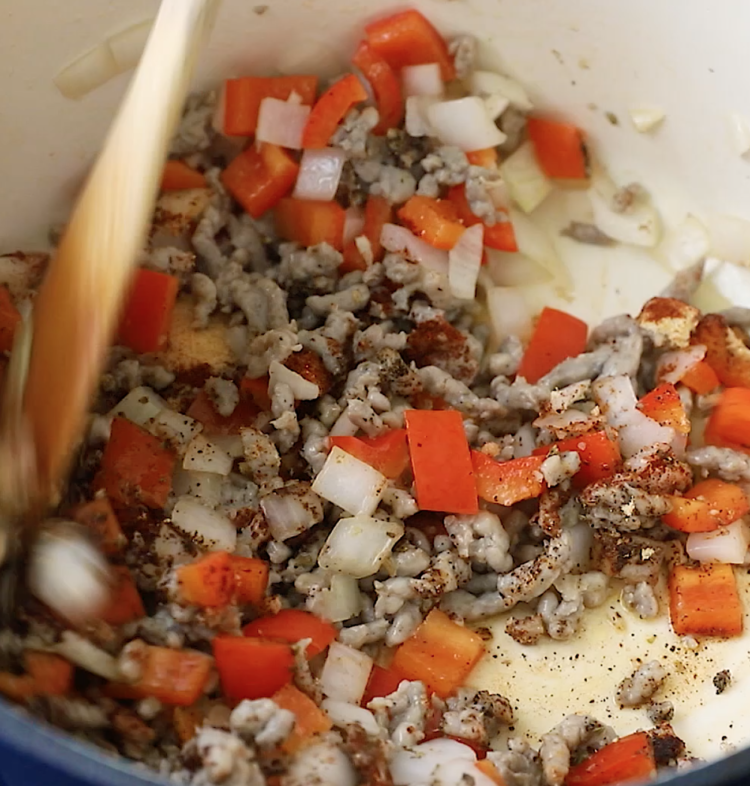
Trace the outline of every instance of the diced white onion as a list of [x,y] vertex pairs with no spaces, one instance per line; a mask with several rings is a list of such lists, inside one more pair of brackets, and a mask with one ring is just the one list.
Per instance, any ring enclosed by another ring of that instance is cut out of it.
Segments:
[[367,734],[373,736],[378,736],[381,730],[373,714],[365,708],[352,704],[331,699],[324,699],[321,703],[321,709],[328,715],[334,726],[342,728],[356,724],[360,725]]
[[693,345],[683,350],[666,352],[661,355],[657,363],[657,380],[673,384],[677,384],[687,372],[705,357],[707,347],[703,345]]
[[549,274],[559,294],[566,297],[572,293],[572,281],[569,271],[556,251],[555,247],[543,228],[536,222],[517,210],[510,210],[510,216],[519,252],[533,261],[541,268]]
[[506,141],[507,137],[488,116],[483,99],[476,96],[469,96],[463,98],[435,103],[428,108],[427,117],[437,136],[443,144],[458,146],[464,153],[497,146]]
[[224,476],[230,475],[233,465],[233,459],[226,453],[201,434],[197,434],[191,441],[187,447],[183,463],[183,469],[191,471],[213,473]]
[[320,676],[320,682],[322,690],[325,696],[331,699],[356,705],[360,703],[366,687],[373,664],[373,660],[367,654],[335,641],[330,645],[327,657]]
[[178,531],[168,524],[163,523],[154,541],[153,548],[154,552],[160,560],[166,563],[171,564],[187,561],[188,555],[183,537]]
[[661,236],[661,221],[658,213],[647,197],[638,198],[631,207],[620,213],[613,209],[613,203],[618,189],[606,174],[595,170],[588,193],[593,213],[594,223],[598,229],[611,238],[622,243],[651,248],[656,246]]
[[588,420],[587,415],[581,411],[576,409],[571,409],[563,412],[555,412],[539,417],[533,421],[533,426],[537,428],[556,429],[562,430],[567,428],[576,423],[582,423]]
[[[292,757],[288,765],[283,781],[286,786],[310,786],[317,784],[328,786],[356,786],[361,782],[358,774],[348,756],[341,747],[328,740],[317,744],[311,744],[303,748]],[[244,779],[244,783],[250,782]]]
[[515,288],[499,287],[492,287],[487,292],[487,304],[494,335],[498,342],[510,336],[517,336],[522,340],[526,340],[532,333],[532,313],[522,293]]
[[529,257],[519,252],[503,252],[495,249],[485,248],[487,259],[486,269],[495,285],[505,287],[513,287],[537,284],[549,279],[549,275],[542,267]]
[[274,540],[283,542],[308,530],[316,521],[304,503],[297,494],[289,493],[282,489],[277,492],[268,494],[261,499],[260,506]]
[[277,384],[285,384],[289,386],[296,400],[314,400],[318,398],[320,394],[319,387],[277,361],[272,361],[269,367],[269,393],[272,393]]
[[357,206],[351,206],[346,210],[343,234],[343,242],[345,246],[352,241],[364,231],[365,219],[363,209]]
[[342,517],[334,527],[320,553],[318,563],[325,570],[346,574],[359,579],[375,574],[390,554],[394,545],[404,535],[404,527],[400,522],[386,521],[365,516]]
[[686,549],[690,558],[704,563],[709,562],[714,562],[730,564],[744,564],[750,542],[750,530],[744,520],[738,520],[730,525],[708,533],[692,533],[687,536]]
[[312,107],[270,97],[265,97],[260,104],[256,133],[256,141],[265,142],[292,149],[301,149],[303,133]]
[[461,761],[472,763],[476,761],[476,754],[469,746],[448,738],[438,738],[421,744],[411,749],[407,748],[397,750],[391,758],[390,769],[393,780],[395,786],[412,786],[416,784],[432,783],[434,770],[441,765],[456,761]]
[[551,182],[539,166],[531,142],[526,142],[500,164],[500,170],[502,177],[508,188],[511,197],[524,213],[529,213],[533,211],[552,193],[553,187]]
[[512,78],[492,72],[474,70],[469,79],[469,88],[472,94],[483,97],[495,94],[501,95],[509,101],[512,106],[524,112],[530,111],[533,107],[522,85]]
[[657,250],[658,254],[669,266],[672,270],[679,271],[692,267],[705,258],[709,252],[710,242],[708,232],[704,224],[696,217],[688,214],[685,219],[677,226],[666,233]]
[[301,159],[299,172],[293,194],[294,198],[308,200],[328,201],[333,200],[336,195],[346,157],[345,152],[339,148],[325,148],[304,151]]
[[106,41],[78,58],[60,71],[54,80],[55,85],[64,97],[71,99],[79,99],[107,82],[118,74],[118,68],[111,50]]
[[510,104],[508,99],[498,94],[493,94],[483,97],[483,100],[488,117],[494,122],[503,114]]
[[739,156],[743,156],[750,151],[750,120],[745,116],[738,113],[730,113],[728,120],[730,133],[734,149]]
[[441,97],[445,91],[439,63],[424,64],[404,67],[401,72],[404,97],[417,96],[424,96]]
[[482,263],[484,228],[482,224],[478,223],[465,230],[449,253],[449,282],[452,295],[458,299],[473,300],[475,296],[477,279]]
[[337,419],[330,431],[330,436],[355,436],[359,430],[359,426],[349,417],[349,403],[346,408]]
[[444,275],[448,275],[448,252],[442,249],[435,248],[416,236],[406,228],[395,224],[385,223],[381,233],[381,243],[386,250],[395,253],[401,253],[411,260],[424,265],[428,268]]
[[706,217],[706,224],[710,240],[710,254],[723,261],[746,266],[750,266],[750,221],[732,215],[712,213]]
[[54,648],[55,652],[84,670],[110,681],[118,681],[122,679],[116,660],[113,656],[96,646],[90,641],[74,631],[66,630],[61,634],[61,640]]
[[156,436],[169,442],[179,451],[186,447],[194,437],[202,431],[203,426],[199,421],[168,408],[160,411],[148,425],[149,431]]
[[330,588],[325,588],[314,596],[310,610],[322,617],[332,622],[342,622],[350,619],[360,614],[362,610],[362,599],[357,579],[348,575],[336,573],[330,576]]
[[594,397],[610,425],[618,430],[620,448],[624,458],[629,458],[642,449],[652,447],[658,444],[672,445],[676,431],[660,424],[647,416],[637,408],[637,400],[630,378],[625,375],[597,379],[593,386]]
[[154,20],[148,19],[129,27],[110,37],[107,42],[119,72],[125,71],[135,67],[138,63],[145,48]]
[[330,452],[322,469],[315,479],[312,488],[318,495],[338,506],[354,516],[370,516],[377,507],[387,482],[386,478],[374,468],[336,446]]
[[123,417],[140,426],[145,426],[163,410],[168,408],[167,402],[150,388],[141,386],[130,391],[109,413],[109,417]]
[[405,101],[405,128],[408,134],[413,137],[436,136],[435,131],[428,119],[429,108],[440,100],[429,96],[408,96]]
[[241,458],[245,455],[241,437],[237,434],[229,434],[225,435],[217,434],[211,434],[211,441],[219,448],[224,451],[233,458]]
[[221,499],[221,492],[224,479],[222,475],[212,472],[188,471],[178,466],[174,471],[172,490],[176,497],[189,496],[194,497],[210,508],[217,507]]
[[662,123],[666,116],[665,112],[662,108],[651,105],[635,106],[630,108],[629,113],[633,124],[637,131],[641,133],[646,133],[654,129]]
[[199,546],[209,551],[224,551],[233,552],[236,546],[236,528],[226,516],[205,506],[192,497],[184,496],[178,499],[172,511],[171,519],[174,527],[191,537]]

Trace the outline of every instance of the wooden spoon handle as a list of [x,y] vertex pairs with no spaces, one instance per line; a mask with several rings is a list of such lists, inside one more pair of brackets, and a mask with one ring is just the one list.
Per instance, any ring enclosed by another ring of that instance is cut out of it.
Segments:
[[66,474],[73,451],[78,442],[137,258],[143,246],[156,198],[161,171],[183,106],[200,44],[215,12],[214,0],[163,0],[144,54],[99,157],[94,166],[35,302],[33,340],[23,407],[35,446],[37,475],[33,494],[39,507],[54,498]]

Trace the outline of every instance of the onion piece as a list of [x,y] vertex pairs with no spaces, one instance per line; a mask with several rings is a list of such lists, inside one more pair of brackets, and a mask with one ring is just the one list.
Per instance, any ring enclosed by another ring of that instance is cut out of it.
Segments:
[[442,79],[440,66],[437,62],[418,65],[408,66],[401,69],[403,92],[404,97],[421,96],[441,97],[444,92],[444,84]]
[[594,223],[598,229],[614,240],[627,244],[652,248],[656,246],[661,236],[661,221],[658,213],[647,196],[637,197],[631,206],[621,212],[616,211],[613,207],[618,188],[604,172],[595,170],[587,193],[592,208]]
[[448,738],[438,738],[420,744],[411,749],[406,748],[397,750],[391,758],[390,767],[392,777],[395,786],[411,786],[415,784],[432,783],[432,776],[434,771],[438,766],[455,761],[461,761],[471,763],[476,762],[476,754],[469,746]]
[[405,101],[405,128],[408,134],[415,137],[436,136],[435,130],[430,123],[428,117],[429,108],[439,100],[429,96],[408,96]]
[[620,446],[623,457],[627,459],[645,448],[652,448],[657,445],[672,445],[676,435],[674,429],[663,426],[647,416],[637,408],[637,400],[631,379],[625,375],[601,378],[593,382],[593,394],[610,426],[618,430]]
[[532,313],[522,293],[513,288],[499,287],[493,287],[487,291],[487,304],[494,335],[497,341],[499,342],[510,336],[517,336],[522,340],[528,339],[532,331]]
[[708,256],[710,241],[707,228],[697,217],[689,214],[679,225],[668,231],[657,249],[658,254],[669,266],[672,270],[679,271],[692,267]]
[[657,363],[656,377],[658,381],[677,384],[687,372],[705,357],[707,349],[705,345],[693,345],[685,349],[667,352],[661,355]]
[[107,42],[119,72],[123,72],[135,67],[138,63],[144,50],[150,33],[154,23],[154,19],[150,18],[129,27],[110,37]]
[[507,99],[512,106],[524,112],[529,111],[534,108],[523,86],[512,78],[493,72],[474,70],[469,79],[469,88],[471,93],[483,97],[494,95],[499,95]]
[[321,703],[321,708],[328,716],[334,725],[341,728],[356,724],[360,725],[367,734],[373,736],[380,736],[381,730],[373,714],[368,709],[349,703],[325,698]]
[[203,424],[193,418],[170,409],[162,409],[148,425],[149,431],[155,436],[168,442],[179,452],[185,448],[195,436],[203,430]]
[[372,518],[368,516],[341,517],[330,533],[317,560],[320,567],[331,572],[342,573],[359,579],[376,574],[385,560],[390,554],[394,545],[405,534],[402,523]]
[[321,688],[325,696],[334,700],[351,704],[358,705],[362,699],[373,664],[373,659],[366,654],[334,640],[330,645],[327,657],[321,672],[320,679]]
[[476,285],[483,258],[483,246],[484,228],[482,224],[478,223],[465,230],[448,254],[449,264],[449,282],[452,295],[458,299],[473,300],[476,292]]
[[740,519],[726,527],[722,527],[711,532],[689,534],[686,543],[686,549],[689,557],[702,563],[713,562],[732,564],[744,564],[750,542],[750,530],[744,520]]
[[302,146],[302,136],[310,113],[311,107],[271,97],[265,97],[260,103],[256,133],[256,141],[261,142],[266,142],[287,148],[299,150]]
[[285,384],[289,386],[296,400],[316,400],[320,395],[319,387],[277,361],[272,361],[269,367],[269,384],[268,389],[270,395],[277,384]]
[[301,159],[299,172],[293,194],[294,198],[306,200],[329,201],[333,200],[336,195],[346,157],[345,152],[339,148],[325,148],[304,151]]
[[[310,786],[314,785],[325,786],[356,786],[361,783],[359,774],[355,769],[350,758],[341,747],[329,740],[316,743],[312,741],[309,745],[303,747],[291,758],[283,778],[283,783],[287,786]],[[249,784],[250,780],[244,779],[240,783]],[[224,780],[227,785],[231,781]]]
[[60,71],[54,79],[54,83],[63,96],[70,99],[79,99],[107,82],[118,74],[118,68],[111,50],[105,41],[98,46],[82,55]]
[[469,152],[498,146],[506,141],[507,137],[488,116],[483,99],[476,96],[469,96],[463,98],[435,103],[428,108],[427,117],[437,136],[443,144],[456,146],[465,152]]
[[488,117],[494,122],[503,114],[510,104],[508,99],[498,94],[493,94],[483,97],[483,100]]
[[201,547],[209,551],[223,551],[234,552],[236,545],[237,532],[235,527],[229,519],[221,513],[210,509],[192,497],[184,496],[178,499],[174,506],[171,517],[171,521],[175,528],[188,535]]
[[538,163],[531,142],[526,142],[500,164],[500,172],[513,200],[524,213],[529,213],[533,211],[552,193],[553,187],[551,182],[543,172]]
[[212,472],[190,471],[177,467],[173,475],[172,491],[176,497],[189,496],[197,499],[207,506],[213,508],[217,507],[221,501],[224,479],[222,475]]
[[223,476],[229,475],[233,466],[233,460],[227,453],[223,451],[201,434],[197,434],[191,441],[187,447],[183,462],[183,469],[191,471],[213,473]]
[[244,450],[241,436],[237,434],[229,434],[225,435],[219,434],[211,434],[211,441],[219,448],[224,451],[234,459],[244,457]]
[[[264,496],[259,503],[272,536],[276,541],[283,542],[308,530],[323,518],[323,508],[322,501],[309,492],[310,499],[305,499],[305,495],[301,495],[293,488],[286,488],[279,489]],[[313,510],[316,502],[319,506],[319,511]]]
[[354,516],[370,516],[377,507],[387,482],[386,478],[374,468],[336,446],[330,452],[322,469],[318,474],[312,486],[313,491],[325,499],[333,503]]
[[662,123],[666,116],[665,111],[660,107],[649,105],[643,105],[629,108],[629,114],[632,122],[636,130],[641,133],[646,133],[652,131]]
[[430,245],[404,227],[395,224],[385,223],[382,229],[381,236],[381,243],[387,251],[404,254],[410,260],[418,262],[428,268],[444,275],[448,275],[448,252],[442,249],[438,249]]
[[743,156],[750,151],[750,120],[745,116],[735,113],[730,113],[728,120],[730,133],[734,149],[739,156]]
[[504,252],[493,249],[486,248],[484,252],[487,258],[487,263],[485,267],[494,285],[504,287],[516,287],[537,284],[549,279],[548,272],[529,257],[519,252]]
[[345,218],[343,234],[343,242],[344,246],[348,245],[352,241],[364,231],[365,219],[364,212],[361,207],[355,206],[351,206],[345,212]]
[[357,580],[351,576],[337,573],[330,576],[330,588],[323,589],[313,597],[309,610],[321,617],[335,623],[345,621],[359,615],[362,610],[362,599]]
[[165,522],[160,528],[153,544],[153,551],[161,561],[167,564],[172,565],[187,561],[189,557],[183,536],[174,528]]
[[167,402],[150,388],[141,386],[130,391],[108,414],[110,418],[117,417],[123,417],[140,426],[144,427],[164,410],[168,408]]
[[723,261],[750,267],[750,221],[732,215],[713,213],[706,216],[706,225],[710,241],[709,253]]
[[53,647],[55,652],[84,670],[110,681],[120,681],[122,677],[116,659],[110,654],[96,646],[90,641],[74,631],[66,630],[61,634],[61,641]]
[[519,252],[530,258],[551,276],[553,283],[561,295],[566,297],[571,294],[573,286],[569,271],[560,258],[551,240],[542,228],[527,216],[516,210],[511,210],[510,215]]

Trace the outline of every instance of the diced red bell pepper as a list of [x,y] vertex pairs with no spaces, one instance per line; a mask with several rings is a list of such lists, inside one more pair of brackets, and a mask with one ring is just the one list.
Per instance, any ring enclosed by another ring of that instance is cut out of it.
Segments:
[[[381,261],[383,254],[383,249],[380,239],[383,226],[392,220],[393,209],[389,202],[383,197],[377,196],[369,196],[365,208],[365,221],[362,233],[369,241],[374,263]],[[342,274],[356,270],[366,270],[368,265],[353,240],[344,247],[344,260],[340,268]]]
[[230,556],[230,566],[234,574],[235,600],[241,604],[250,604],[257,605],[261,604],[265,596],[268,585],[270,569],[269,564],[262,559],[237,556]]
[[406,429],[394,429],[376,437],[366,437],[334,436],[329,438],[330,445],[338,447],[373,467],[390,479],[397,479],[403,475],[410,463]]
[[547,487],[540,470],[547,456],[533,456],[500,462],[474,449],[471,454],[478,495],[483,500],[506,506],[510,506],[520,501],[540,496]]
[[194,704],[202,695],[208,682],[212,669],[212,662],[210,658],[196,651],[176,650],[164,647],[148,646],[146,652],[141,679],[131,687],[142,697],[153,697],[168,705],[188,706]]
[[681,565],[674,567],[669,577],[670,616],[673,629],[677,635],[697,635],[723,637],[739,636],[742,632],[744,616],[732,565],[716,563],[694,567]]
[[580,763],[571,767],[564,781],[564,786],[610,786],[637,781],[646,781],[656,776],[656,764],[651,742],[646,732],[637,732],[607,745]]
[[527,122],[528,133],[540,166],[548,177],[562,179],[585,179],[588,175],[585,149],[582,131],[574,125],[538,117],[530,117]]
[[464,225],[460,222],[456,208],[452,202],[419,195],[414,195],[398,211],[398,217],[412,232],[434,247],[442,249],[452,249],[465,231]]
[[271,411],[271,400],[268,393],[269,377],[266,375],[262,377],[251,379],[246,377],[241,380],[240,385],[241,392],[257,406],[262,411]]
[[8,352],[12,349],[16,329],[21,321],[21,317],[12,300],[7,286],[0,286],[0,352]]
[[287,684],[271,697],[276,705],[293,713],[295,717],[295,724],[291,734],[280,746],[285,753],[292,754],[308,744],[311,739],[330,730],[333,724],[327,714],[310,698],[293,685]]
[[701,360],[689,369],[685,373],[679,381],[695,393],[700,395],[704,395],[711,392],[717,388],[720,384],[719,378],[713,369],[705,360]]
[[709,532],[733,523],[750,511],[750,504],[744,492],[739,486],[713,478],[699,482],[682,497],[674,496],[670,497],[672,510],[661,518],[667,525],[683,532]]
[[314,246],[325,242],[341,252],[343,246],[343,233],[345,221],[345,211],[336,201],[323,201],[305,200],[287,197],[279,201],[274,214],[277,234],[283,239],[297,242],[305,247]]
[[125,566],[111,566],[110,571],[113,579],[113,583],[108,604],[97,616],[101,621],[114,626],[119,626],[143,618],[146,614],[142,599],[129,568]]
[[467,677],[484,653],[484,643],[478,634],[453,621],[442,611],[433,609],[419,626],[413,635],[397,648],[393,659],[392,668],[409,680],[421,680],[427,688],[442,698],[449,696],[466,681]]
[[353,106],[368,99],[368,95],[359,79],[353,74],[348,74],[331,86],[321,97],[313,107],[303,133],[302,144],[303,149],[318,149],[326,147],[341,121]]
[[370,23],[365,27],[368,42],[397,72],[405,66],[425,64],[436,62],[440,65],[443,81],[449,81],[455,78],[455,68],[445,40],[429,21],[418,11],[411,9]]
[[366,707],[375,698],[385,697],[396,691],[404,678],[401,674],[395,671],[392,667],[384,668],[375,664],[372,668],[364,694],[361,702],[361,706]]
[[203,424],[205,435],[226,435],[239,434],[241,428],[251,426],[261,410],[246,396],[241,396],[240,401],[231,415],[227,417],[219,414],[206,391],[202,388],[193,401],[186,414]]
[[725,389],[710,414],[704,433],[704,439],[706,444],[732,448],[743,452],[750,453],[750,388],[737,387]]
[[53,654],[39,651],[27,650],[24,654],[24,665],[27,673],[33,682],[35,695],[58,696],[64,696],[71,692],[73,685],[74,666],[63,658]]
[[118,343],[131,349],[139,354],[144,353],[156,352],[164,348],[168,338],[173,313],[179,287],[179,282],[176,277],[161,272],[144,269],[139,269],[134,278],[120,321],[117,338]]
[[299,165],[286,150],[278,146],[265,143],[258,146],[250,145],[231,162],[223,172],[221,178],[223,184],[242,207],[254,218],[258,218],[274,206],[294,187],[299,171]]
[[243,628],[243,635],[251,637],[272,640],[293,644],[305,639],[311,639],[306,651],[307,658],[311,658],[323,651],[335,640],[337,632],[334,626],[329,622],[318,617],[312,613],[296,609],[285,609],[274,615],[257,618]]
[[367,42],[363,40],[356,51],[352,62],[359,69],[370,84],[376,99],[379,116],[379,122],[373,130],[374,134],[384,135],[389,129],[398,127],[402,122],[404,115],[404,101],[399,77],[384,58],[374,51]]
[[100,471],[95,482],[98,487],[103,487],[111,501],[124,506],[143,504],[151,508],[159,509],[164,507],[171,489],[175,455],[171,450],[166,449],[158,439],[125,418],[117,417],[112,422],[110,437],[103,454]]
[[189,166],[184,161],[173,159],[166,162],[162,175],[161,186],[161,191],[187,190],[186,189],[204,188],[208,185],[205,175]]
[[472,165],[490,169],[496,168],[499,160],[498,152],[496,148],[487,148],[466,153],[467,161]]
[[244,77],[226,80],[225,87],[224,134],[231,136],[250,136],[255,134],[261,101],[268,97],[286,101],[294,91],[301,99],[301,104],[309,106],[313,104],[317,91],[318,77],[313,75],[294,75],[277,77]]
[[125,544],[126,540],[116,515],[109,500],[105,497],[101,497],[82,504],[73,509],[71,513],[73,520],[84,526],[93,533],[104,554],[111,555],[119,553]]
[[471,457],[460,413],[454,410],[407,410],[404,414],[417,499],[420,509],[461,514],[472,514],[478,511],[477,491],[472,469]]
[[552,448],[557,448],[558,452],[576,451],[581,459],[580,470],[573,476],[573,483],[579,488],[614,475],[621,463],[621,458],[618,446],[604,431],[599,431],[565,439],[550,445],[537,448],[533,451],[533,455],[548,456]]
[[662,383],[640,399],[637,407],[645,414],[662,425],[673,428],[677,433],[686,434],[690,432],[691,424],[676,387],[670,383]]
[[518,376],[533,384],[554,368],[565,359],[579,355],[585,350],[588,332],[587,324],[572,315],[546,306],[540,315],[518,370]]
[[223,607],[229,605],[233,599],[236,585],[234,567],[228,552],[220,551],[202,557],[191,563],[178,567],[175,573],[181,599],[184,603],[204,607]]
[[[518,251],[513,225],[509,219],[505,221],[497,221],[491,226],[484,224],[483,244],[487,247],[503,251],[514,252]],[[484,222],[472,212],[466,196],[465,185],[461,184],[450,188],[448,192],[448,198],[456,207],[460,219],[466,227]]]
[[294,656],[289,645],[257,638],[222,636],[218,636],[213,639],[213,650],[216,666],[224,693],[230,700],[237,701],[248,699],[269,698],[291,681],[294,665]]

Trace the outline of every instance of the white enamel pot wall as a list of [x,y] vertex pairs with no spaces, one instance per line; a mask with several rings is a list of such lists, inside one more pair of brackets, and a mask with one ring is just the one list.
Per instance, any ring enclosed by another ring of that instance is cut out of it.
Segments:
[[[561,0],[415,0],[410,4],[420,9],[445,33],[471,33],[479,39],[483,64],[514,76],[524,84],[535,104],[568,117],[586,129],[591,146],[619,184],[638,181],[647,185],[667,225],[679,223],[687,214],[730,213],[750,219],[750,161],[739,154],[730,118],[750,118],[750,82],[745,65],[750,32],[750,4],[739,0]],[[129,78],[125,73],[77,102],[63,98],[52,82],[59,69],[112,34],[155,15],[156,0],[5,0],[0,7],[1,96],[0,144],[0,252],[44,247],[49,226],[65,219],[72,198],[100,144]],[[750,692],[750,659],[746,642],[709,644],[699,656],[686,650],[670,633],[665,620],[647,627],[617,620],[606,605],[583,643],[550,644],[528,649],[526,659],[507,635],[501,639],[506,649],[477,670],[473,681],[507,694],[528,708],[518,730],[538,734],[555,724],[567,712],[588,710],[623,733],[649,725],[644,711],[620,711],[611,703],[615,686],[632,668],[633,659],[670,651],[670,696],[676,704],[675,727],[696,754],[713,759],[750,739],[750,720],[743,709]],[[311,71],[330,77],[343,70],[366,20],[406,5],[388,0],[268,0],[263,14],[255,0],[224,0],[214,33],[201,61],[196,88],[205,89],[227,75]],[[574,276],[575,298],[571,303],[548,291],[535,293],[538,300],[569,309],[592,322],[621,311],[638,309],[643,300],[663,288],[675,273],[645,252],[593,249],[561,241],[559,251]],[[3,705],[0,709],[0,742],[90,783],[127,783],[131,778],[52,732],[39,729]],[[750,754],[721,759],[706,771],[685,776],[685,783],[730,782],[750,766]],[[750,285],[741,271],[718,277],[708,300],[750,305]],[[644,104],[662,109],[666,117],[657,129],[643,135],[634,129],[629,111]],[[735,683],[726,694],[716,698],[710,676],[723,668],[731,669]]]

